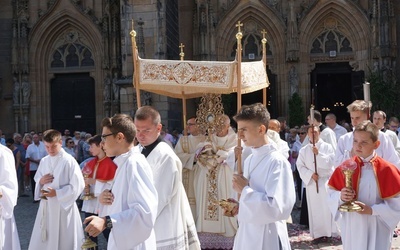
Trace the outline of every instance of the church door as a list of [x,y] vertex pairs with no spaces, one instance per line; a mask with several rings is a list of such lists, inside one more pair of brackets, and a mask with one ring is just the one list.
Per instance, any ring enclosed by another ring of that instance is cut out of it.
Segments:
[[329,113],[334,113],[337,117],[338,122],[344,119],[350,123],[350,119],[346,107],[352,102],[357,99],[362,99],[362,89],[363,71],[354,72],[347,62],[341,63],[323,63],[317,64],[315,69],[311,72],[311,95],[313,98],[312,102],[315,106],[315,108],[321,112],[323,116]]
[[70,130],[72,135],[74,130],[89,132],[95,135],[96,131],[96,125],[95,120],[96,116],[95,109],[95,86],[94,79],[90,77],[89,73],[80,73],[78,74],[56,74],[54,79],[51,82],[51,110],[52,128],[56,129],[62,132],[66,129]]

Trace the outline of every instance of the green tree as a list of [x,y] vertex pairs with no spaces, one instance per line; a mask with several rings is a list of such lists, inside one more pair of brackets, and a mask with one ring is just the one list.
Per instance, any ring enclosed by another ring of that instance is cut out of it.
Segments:
[[298,93],[294,93],[291,98],[290,98],[288,103],[289,105],[289,117],[288,122],[289,120],[289,126],[292,128],[296,126],[300,126],[304,123],[305,117],[304,108],[303,104],[302,99]]
[[395,75],[391,71],[387,70],[389,72],[385,72],[385,74],[381,71],[371,72],[370,70],[367,80],[370,84],[370,98],[373,105],[372,107],[372,111],[379,110],[383,110],[387,115],[387,120],[392,116],[397,116],[398,118],[399,112],[398,108],[400,103],[399,99],[400,91],[400,85],[397,81]]

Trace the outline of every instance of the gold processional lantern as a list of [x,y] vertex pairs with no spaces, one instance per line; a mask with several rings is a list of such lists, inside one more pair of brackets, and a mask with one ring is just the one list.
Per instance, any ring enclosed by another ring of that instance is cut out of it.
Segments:
[[94,249],[97,247],[97,244],[90,239],[90,238],[87,234],[87,232],[85,236],[85,241],[81,247],[81,249],[85,250],[89,250]]

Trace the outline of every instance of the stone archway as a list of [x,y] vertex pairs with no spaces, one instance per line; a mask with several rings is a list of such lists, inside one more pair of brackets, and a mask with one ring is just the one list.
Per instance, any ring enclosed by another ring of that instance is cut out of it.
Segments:
[[[95,98],[96,114],[103,114],[103,109],[102,101],[103,93],[103,83],[102,85],[103,74],[101,64],[102,58],[101,54],[103,50],[102,37],[98,29],[91,20],[86,17],[69,1],[57,1],[43,18],[39,20],[32,29],[29,44],[29,63],[31,71],[30,76],[30,81],[32,85],[31,108],[30,116],[32,121],[32,126],[38,130],[44,130],[52,127],[51,110],[51,100],[50,83],[55,74],[60,74],[86,72],[95,80]],[[55,52],[60,46],[60,40],[65,39],[69,39],[64,37],[67,30],[73,31],[73,33],[78,34],[85,41],[84,44],[91,52],[91,58],[94,62],[94,66],[83,71],[80,67],[70,68],[52,68],[51,64],[54,60],[53,56]],[[96,115],[96,121],[102,119],[101,115]]]
[[[309,70],[303,76],[305,87],[310,90],[305,92],[306,105],[309,106],[312,101],[312,90],[315,86],[311,74],[316,64],[320,64],[341,65],[345,64],[353,71],[348,73],[346,68],[342,73],[348,74],[348,91],[353,91],[357,82],[363,77],[357,77],[363,75],[363,71],[367,69],[370,55],[369,24],[367,16],[352,2],[342,2],[330,0],[326,0],[317,2],[300,23],[299,28],[302,31],[299,38],[300,44],[300,53],[308,56],[303,58],[301,63],[303,68]],[[316,97],[318,93],[314,93]]]
[[[256,1],[238,1],[236,5],[229,11],[229,15],[224,16],[217,27],[216,46],[216,51],[218,60],[234,60],[236,48],[236,34],[238,30],[236,25],[239,20],[243,25],[242,29],[243,37],[242,41],[243,45],[243,50],[242,61],[261,60],[262,56],[261,44],[260,40],[262,37],[261,31],[265,29],[267,33],[267,54],[268,76],[271,84],[267,91],[270,113],[278,114],[279,110],[283,110],[286,102],[281,100],[287,98],[281,94],[286,92],[288,87],[286,82],[282,82],[278,88],[276,84],[279,78],[283,76],[282,67],[277,66],[285,63],[285,40],[284,35],[285,25],[283,20],[267,5]],[[253,93],[243,96],[244,105],[255,102],[262,102],[262,93]],[[255,54],[253,59],[251,54]],[[249,103],[245,103],[248,98]]]

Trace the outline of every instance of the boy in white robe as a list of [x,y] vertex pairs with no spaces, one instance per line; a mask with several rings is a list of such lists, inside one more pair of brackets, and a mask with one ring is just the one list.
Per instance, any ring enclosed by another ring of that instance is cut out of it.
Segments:
[[[377,149],[375,150],[377,155],[388,161],[396,166],[400,169],[400,159],[396,152],[393,144],[389,137],[383,132],[379,131],[379,139],[380,143]],[[353,132],[348,132],[348,133],[340,137],[338,143],[335,154],[335,166],[338,166],[344,161],[355,156],[355,154],[352,148],[353,144]],[[354,102],[347,106],[347,109],[350,114],[351,122],[353,127],[357,126],[357,125],[363,121],[369,120],[368,116],[372,106],[371,102],[367,103],[366,101],[362,100],[355,100]]]
[[145,156],[151,167],[153,174],[153,178],[158,195],[158,212],[154,227],[157,244],[157,249],[168,249],[181,250],[196,249],[200,250],[200,245],[193,217],[187,196],[182,183],[182,164],[180,160],[169,145],[162,141],[160,134],[162,129],[161,118],[159,112],[150,106],[143,106],[136,111],[134,122],[137,129],[137,133],[136,137],[139,143],[137,148],[141,148],[141,153]]
[[83,190],[84,186],[84,180],[78,164],[75,159],[62,148],[61,132],[51,129],[44,132],[43,137],[45,147],[48,155],[41,160],[37,171],[34,178],[36,183],[34,200],[40,200],[40,203],[30,241],[29,248],[33,250],[42,249],[78,249],[81,247],[84,237],[81,221],[80,213],[75,201]]
[[[363,121],[355,127],[354,132],[353,151],[356,155],[350,160],[343,163],[343,166],[353,161],[354,170],[352,178],[352,188],[346,187],[343,173],[342,172],[342,166],[337,167],[329,181],[329,203],[330,209],[335,219],[339,220],[343,245],[343,249],[347,250],[360,249],[369,250],[386,249],[390,249],[393,231],[400,219],[400,171],[392,164],[377,155],[375,151],[379,146],[379,130],[377,126],[369,121]],[[362,210],[355,212],[341,212],[337,209],[345,202],[355,200],[356,204],[360,206]]]
[[232,210],[233,215],[237,214],[239,225],[234,244],[234,249],[291,249],[285,220],[289,217],[296,199],[293,178],[290,164],[275,147],[270,144],[266,134],[270,117],[269,113],[263,104],[257,103],[248,106],[244,105],[234,118],[238,125],[238,137],[243,141],[246,146],[251,147],[252,153],[245,161],[243,175],[239,174],[233,176],[233,187],[240,195],[239,203],[237,209]]
[[[326,186],[329,179],[334,170],[333,160],[334,150],[332,146],[320,139],[319,127],[315,126],[309,126],[307,129],[309,142],[306,146],[300,149],[296,163],[299,174],[306,187],[306,194],[310,232],[311,237],[314,238],[314,243],[324,242],[328,242],[332,236],[338,236],[338,229],[336,224],[333,219],[328,206],[326,202],[328,195],[327,196]],[[315,168],[317,168],[317,173],[315,172]],[[318,193],[317,190],[317,184],[318,186]]]
[[156,249],[156,243],[154,229],[154,225],[157,213],[157,192],[154,186],[151,169],[145,158],[134,148],[134,139],[136,135],[136,128],[131,117],[125,114],[118,114],[111,118],[104,118],[102,122],[102,132],[103,148],[109,158],[115,156],[114,161],[118,167],[114,179],[111,190],[107,190],[103,191],[99,198],[99,202],[104,205],[104,209],[103,214],[108,214],[104,217],[92,216],[85,219],[84,224],[88,224],[84,230],[91,236],[96,237],[107,228],[110,232],[107,248],[108,250],[127,249],[141,250],[148,249]]
[[15,168],[15,163],[13,153],[6,147],[0,144],[0,249],[15,250],[20,250],[20,244],[16,225],[13,212],[14,208],[17,203],[18,193],[18,185],[16,173]]

